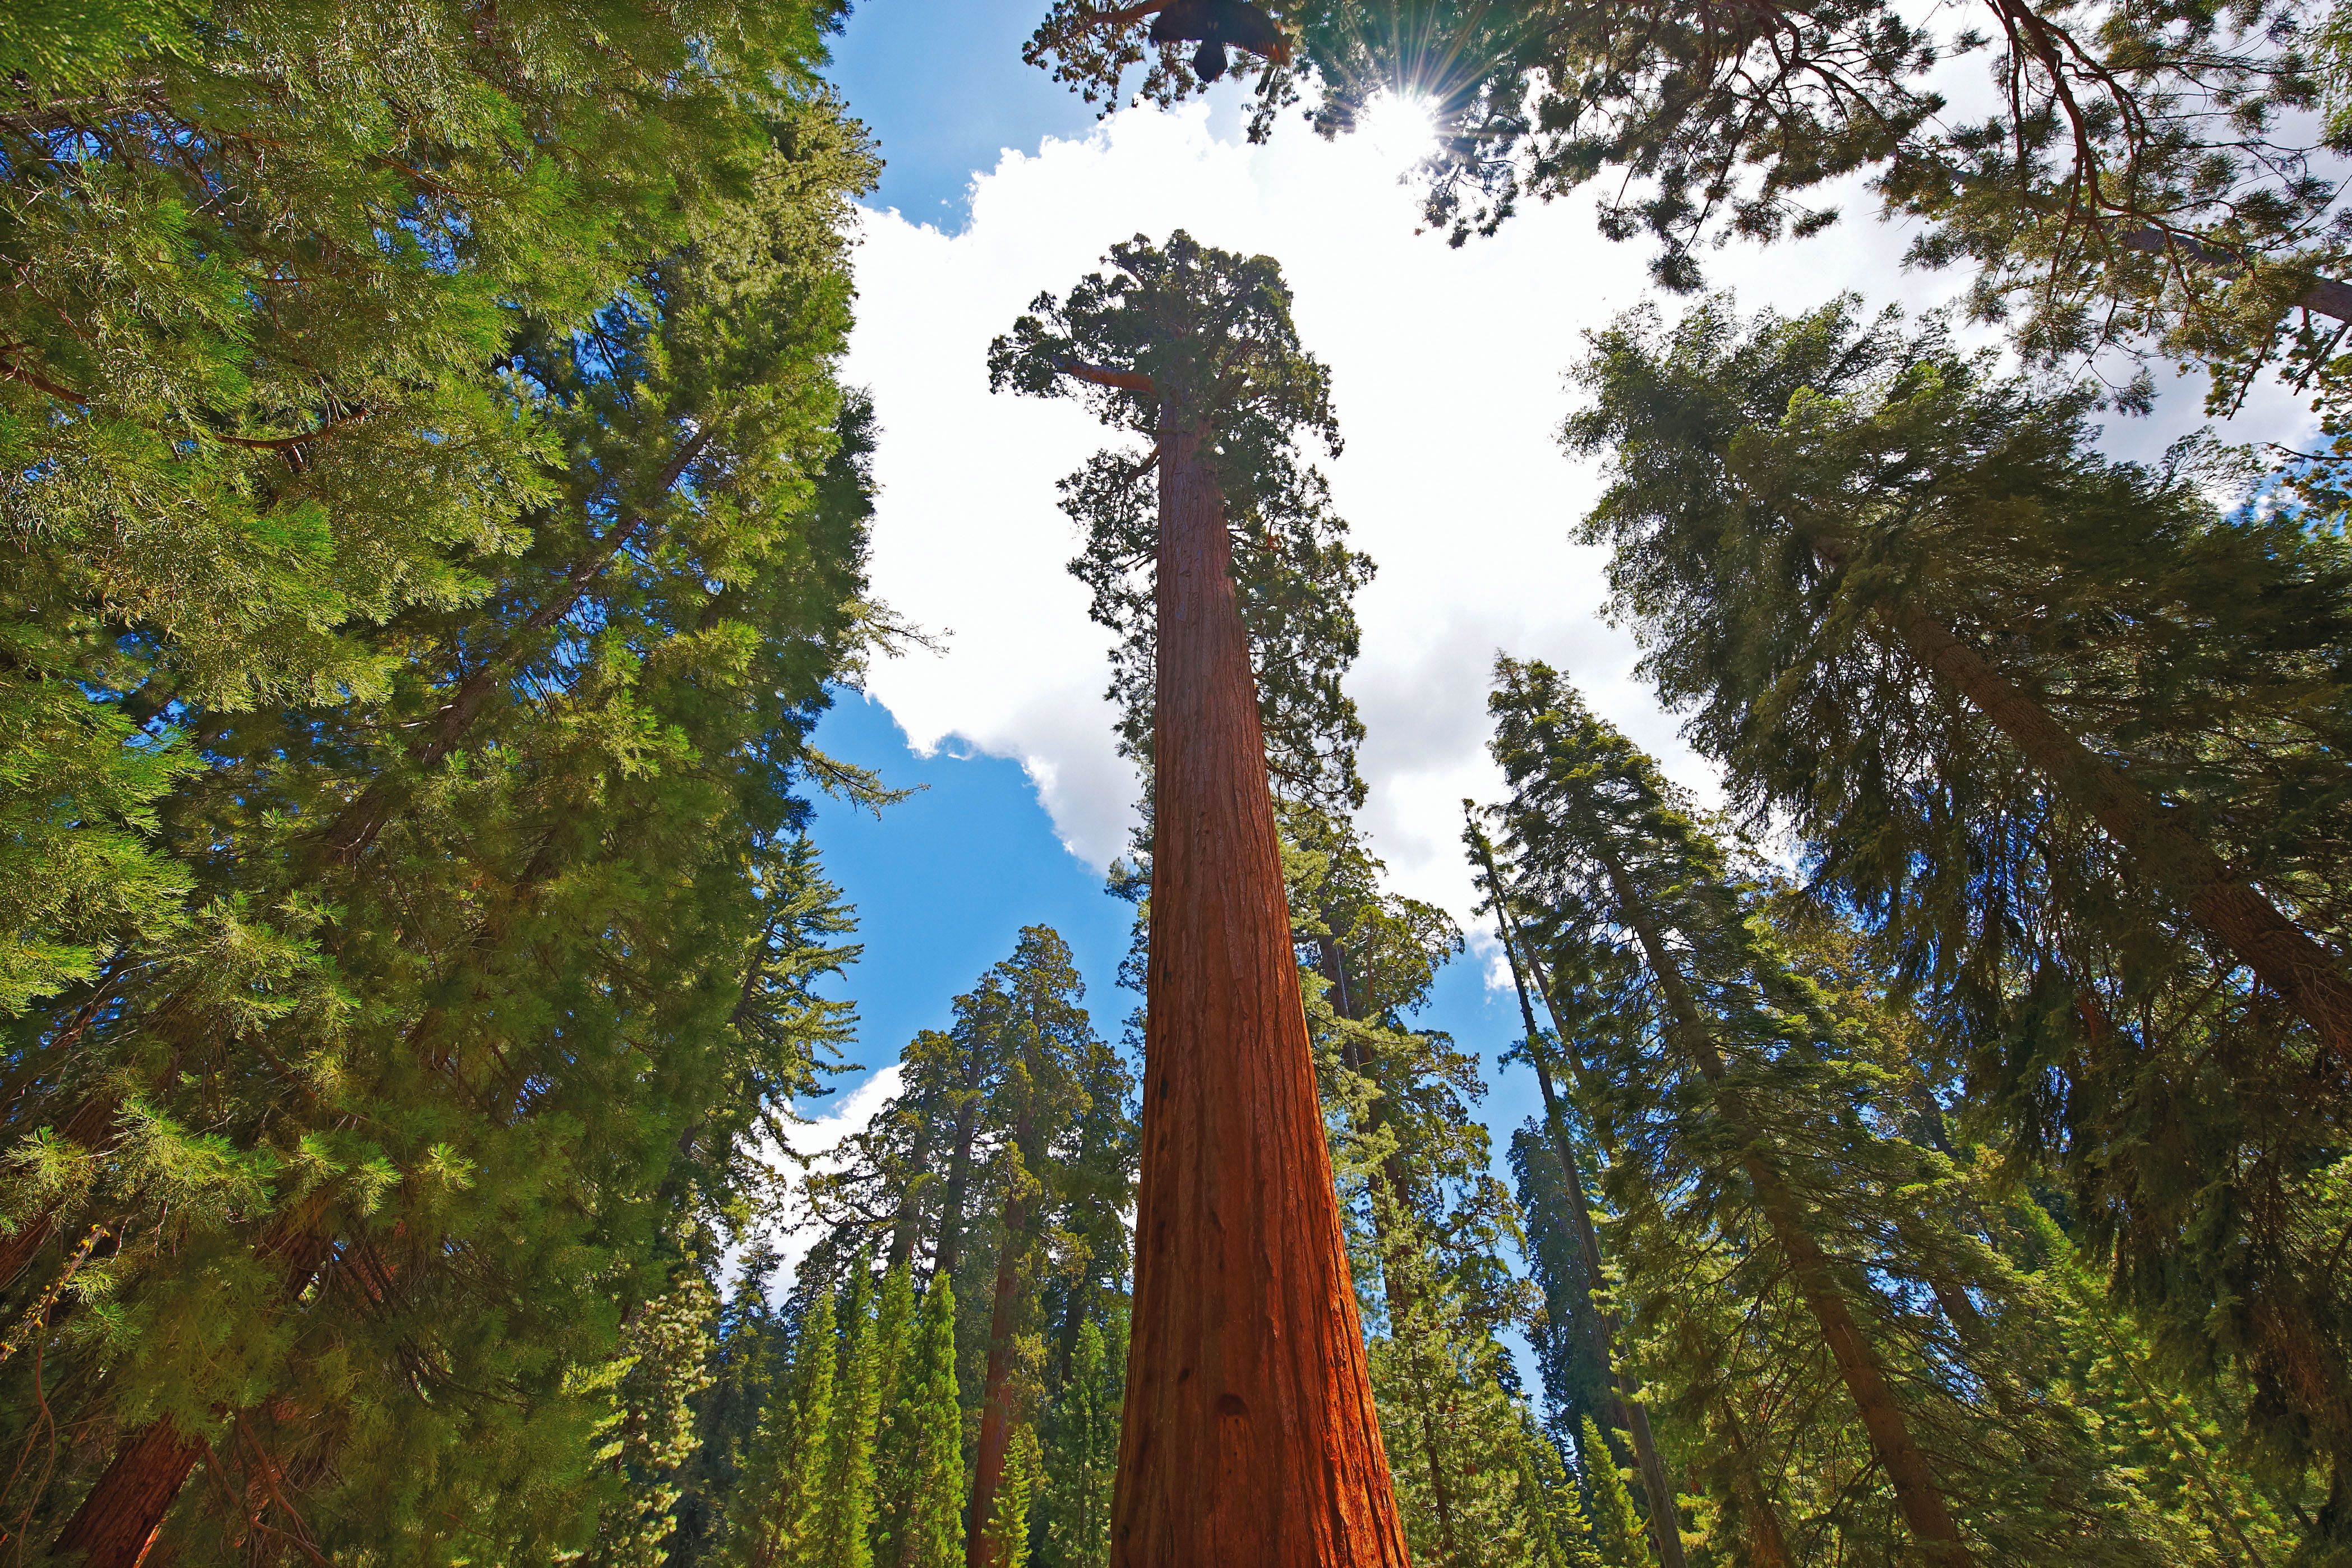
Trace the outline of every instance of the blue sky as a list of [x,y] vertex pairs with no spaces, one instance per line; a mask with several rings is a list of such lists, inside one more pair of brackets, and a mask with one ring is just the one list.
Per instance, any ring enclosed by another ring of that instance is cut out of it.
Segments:
[[[917,1029],[945,1026],[953,998],[1010,950],[1022,925],[1049,923],[1073,945],[1099,1029],[1115,1040],[1139,997],[1117,985],[1116,970],[1128,946],[1131,907],[1106,893],[1100,871],[1066,847],[1024,764],[951,737],[928,755],[919,755],[882,702],[851,692],[822,723],[815,742],[831,754],[877,770],[890,784],[920,791],[877,820],[828,801],[820,804],[815,831],[830,874],[857,910],[864,953],[841,989],[859,1005],[859,1045],[852,1058],[869,1071],[889,1063]],[[832,78],[879,142],[887,167],[870,205],[953,233],[969,222],[971,182],[996,166],[1005,148],[1034,153],[1045,138],[1084,138],[1095,124],[1094,110],[1018,58],[1041,9],[1039,0],[864,0],[836,43]],[[1447,969],[1425,1022],[1491,1054],[1517,1034],[1515,1019],[1487,990],[1475,957]],[[1532,1082],[1498,1084],[1489,1109],[1505,1126],[1532,1111]],[[1219,121],[1238,121],[1238,93],[1220,107]],[[836,1092],[853,1090],[866,1072],[839,1078]]]
[[[1408,108],[1377,117],[1369,132],[1325,143],[1286,115],[1265,146],[1243,143],[1238,84],[1221,85],[1206,108],[1126,110],[1106,121],[1018,57],[1045,0],[864,0],[838,41],[834,76],[888,162],[860,232],[859,319],[845,374],[873,391],[882,429],[873,574],[877,595],[937,637],[941,651],[881,662],[818,730],[821,747],[922,792],[877,822],[827,803],[814,827],[830,871],[858,910],[866,952],[845,984],[862,1016],[858,1062],[881,1068],[1034,921],[1055,925],[1076,952],[1098,1027],[1114,1040],[1136,1000],[1114,983],[1131,911],[1102,890],[1102,870],[1126,843],[1135,780],[1111,747],[1107,640],[1063,566],[1076,544],[1053,486],[1108,438],[1076,405],[989,395],[984,349],[1041,289],[1066,289],[1115,239],[1184,227],[1207,243],[1280,258],[1307,346],[1329,363],[1347,451],[1326,465],[1339,510],[1381,571],[1359,599],[1363,651],[1349,683],[1367,721],[1365,827],[1400,890],[1472,918],[1458,837],[1461,799],[1496,797],[1483,700],[1496,652],[1548,659],[1706,805],[1715,783],[1633,671],[1637,649],[1605,616],[1601,558],[1570,537],[1601,482],[1597,468],[1564,458],[1556,436],[1577,395],[1564,377],[1591,331],[1630,306],[1654,305],[1641,247],[1603,242],[1587,197],[1531,206],[1494,238],[1456,250],[1417,232],[1418,205],[1402,178],[1429,130]],[[1917,310],[1945,303],[1965,279],[1904,269],[1907,231],[1875,222],[1858,187],[1843,223],[1803,243],[1726,249],[1708,265],[1745,308],[1811,309],[1847,290]],[[1476,931],[1421,1021],[1492,1058],[1518,1034],[1515,1002],[1486,988],[1492,942]],[[2201,419],[2197,384],[2110,435],[2117,455],[2150,457]],[[1517,1068],[1494,1080],[1486,1115],[1500,1143],[1538,1101],[1529,1075]],[[2276,437],[2305,423],[2299,405],[2263,388],[2227,435]],[[847,1094],[810,1109],[837,1114]]]

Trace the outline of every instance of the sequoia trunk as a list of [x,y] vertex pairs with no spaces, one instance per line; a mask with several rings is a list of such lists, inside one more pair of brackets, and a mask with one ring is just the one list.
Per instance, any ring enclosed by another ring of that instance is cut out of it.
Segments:
[[1164,411],[1160,434],[1153,854],[1133,1323],[1113,1521],[1112,1563],[1119,1568],[1390,1568],[1408,1562],[1371,1394],[1306,1029],[1245,633],[1232,581],[1223,505],[1194,419]]
[[79,1552],[83,1568],[138,1568],[147,1558],[173,1500],[206,1449],[203,1442],[184,1437],[167,1419],[159,1419],[128,1436],[54,1543],[53,1553],[61,1557]]
[[989,1526],[996,1490],[1002,1479],[1012,1431],[1012,1352],[1020,1291],[1022,1254],[1027,1238],[1027,1205],[1017,1194],[1006,1198],[1003,1215],[1005,1237],[999,1258],[992,1309],[990,1338],[966,1541],[966,1568],[992,1568],[1006,1560],[1006,1543],[995,1540]]

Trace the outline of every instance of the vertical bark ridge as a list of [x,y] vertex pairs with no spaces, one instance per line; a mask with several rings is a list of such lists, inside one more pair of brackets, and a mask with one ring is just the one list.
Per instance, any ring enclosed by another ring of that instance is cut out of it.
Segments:
[[1015,1316],[1020,1303],[1020,1261],[1028,1229],[1027,1205],[1017,1193],[1007,1196],[1003,1215],[1006,1237],[998,1263],[992,1306],[989,1349],[983,1382],[982,1414],[976,1448],[966,1552],[967,1568],[992,1568],[1006,1559],[1008,1543],[996,1540],[990,1527],[995,1492],[1001,1482],[1011,1437],[1012,1415],[1011,1363]]
[[1119,1568],[1400,1568],[1409,1563],[1375,1413],[1306,1029],[1245,634],[1230,575],[1225,519],[1198,422],[1168,410],[1160,434],[1154,837],[1134,1311],[1113,1523],[1112,1563]]
[[79,1552],[83,1568],[137,1568],[147,1561],[171,1506],[206,1450],[205,1442],[182,1436],[167,1416],[130,1434],[54,1542],[53,1552],[61,1557]]

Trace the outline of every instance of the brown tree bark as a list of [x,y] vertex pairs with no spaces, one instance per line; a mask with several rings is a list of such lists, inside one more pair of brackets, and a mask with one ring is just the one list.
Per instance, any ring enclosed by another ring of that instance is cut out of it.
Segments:
[[[1963,1568],[1973,1561],[1925,1455],[1917,1446],[1875,1354],[1854,1318],[1829,1259],[1811,1234],[1801,1205],[1781,1174],[1759,1152],[1758,1122],[1738,1096],[1723,1097],[1746,1150],[1741,1162],[1760,1210],[1853,1400],[1874,1455],[1885,1470],[1909,1530],[1934,1568]],[[1635,934],[1666,1002],[1670,1037],[1715,1088],[1726,1084],[1727,1069],[1709,1036],[1678,964],[1618,860],[1603,852],[1598,854],[1615,892],[1621,918]]]
[[[1021,1302],[1021,1264],[1029,1241],[1029,1206],[1019,1187],[1023,1173],[1016,1170],[1003,1206],[1004,1244],[1000,1253],[992,1296],[988,1358],[983,1380],[982,1420],[978,1436],[967,1532],[966,1568],[992,1568],[1005,1560],[1009,1543],[995,1540],[989,1528],[996,1491],[1002,1479],[1013,1426],[1012,1355],[1016,1317]],[[1024,1149],[1034,1145],[1033,1131],[1025,1122],[1016,1131],[1016,1144]]]
[[[1619,1367],[1614,1350],[1619,1329],[1614,1313],[1604,1310],[1593,1302],[1593,1351],[1613,1392],[1612,1420],[1631,1439],[1648,1508],[1646,1524],[1662,1568],[1685,1568],[1686,1560],[1680,1535],[1676,1499],[1657,1449],[1654,1430],[1637,1385]],[[1571,1218],[1588,1278],[1597,1287],[1604,1277],[1603,1261],[1589,1200],[1546,1057],[1538,1044],[1539,1034],[1509,918],[1503,906],[1500,878],[1490,856],[1486,865],[1496,900],[1499,931],[1514,983],[1549,1128],[1571,1200]],[[1567,1045],[1549,993],[1538,978],[1559,1038]]]
[[203,1442],[184,1437],[166,1417],[126,1436],[107,1470],[99,1478],[52,1545],[55,1555],[80,1552],[83,1568],[139,1568],[147,1559],[173,1502],[206,1449]]
[[1113,1517],[1114,1568],[1402,1568],[1408,1560],[1370,1390],[1303,1013],[1247,643],[1231,576],[1224,509],[1194,420],[1169,410],[1160,429],[1153,858],[1133,1327]]
[[[14,1233],[0,1236],[0,1289],[12,1284],[54,1232],[58,1213],[54,1206],[26,1217]],[[95,1147],[110,1136],[121,1101],[115,1095],[92,1096],[79,1103],[56,1132],[59,1139],[86,1147]]]
[[943,1189],[940,1236],[933,1255],[934,1276],[952,1279],[960,1254],[964,1208],[969,1189],[972,1149],[978,1128],[979,1095],[985,1074],[983,1059],[976,1045],[967,1055],[964,1092],[955,1112],[954,1135],[948,1176]]
[[1727,1397],[1722,1403],[1724,1431],[1732,1452],[1735,1486],[1739,1497],[1752,1568],[1791,1568],[1792,1561],[1777,1511],[1764,1489],[1741,1429],[1738,1414]]

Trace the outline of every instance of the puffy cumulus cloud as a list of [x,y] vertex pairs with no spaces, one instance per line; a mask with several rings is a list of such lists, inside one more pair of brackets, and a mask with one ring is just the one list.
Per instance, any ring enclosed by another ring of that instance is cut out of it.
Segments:
[[[945,650],[877,667],[870,687],[923,750],[954,738],[1024,763],[1071,851],[1100,866],[1124,848],[1136,780],[1113,752],[1105,688],[1109,634],[1087,622],[1084,591],[1063,567],[1076,543],[1054,485],[1104,439],[1076,405],[988,395],[985,348],[1040,289],[1064,290],[1120,237],[1185,228],[1204,243],[1279,258],[1293,286],[1301,336],[1331,367],[1347,449],[1328,468],[1339,506],[1380,572],[1360,600],[1364,650],[1350,683],[1369,726],[1367,823],[1401,889],[1466,913],[1471,890],[1457,840],[1463,797],[1493,798],[1500,783],[1486,753],[1487,673],[1497,650],[1550,660],[1683,781],[1712,798],[1712,780],[1631,672],[1637,649],[1602,617],[1602,560],[1567,537],[1600,487],[1596,469],[1563,457],[1556,435],[1576,395],[1563,377],[1588,331],[1649,297],[1643,247],[1602,241],[1584,199],[1530,208],[1495,238],[1455,249],[1416,231],[1417,203],[1398,174],[1414,152],[1409,121],[1330,143],[1291,123],[1253,148],[1198,107],[1123,111],[1081,141],[1049,141],[976,178],[970,226],[953,237],[881,213],[863,224],[860,318],[847,374],[874,390],[885,435],[876,464],[882,490],[873,565],[876,590],[903,614],[948,637]],[[1710,281],[1738,289],[1744,308],[1811,309],[1846,289],[1914,308],[1941,303],[1959,280],[1902,270],[1906,232],[1857,216],[1803,244],[1719,252]],[[2158,447],[2196,414],[2193,390],[2126,434],[2133,448]]]
[[[769,1281],[769,1295],[778,1301],[788,1292],[799,1267],[823,1232],[813,1222],[800,1170],[834,1173],[846,1164],[840,1149],[846,1140],[865,1131],[877,1114],[903,1088],[904,1064],[895,1061],[872,1074],[844,1098],[830,1114],[786,1125],[783,1138],[793,1158],[770,1144],[763,1158],[775,1172],[784,1201],[760,1234],[776,1249],[782,1265]],[[749,1241],[728,1258],[723,1273],[731,1279],[739,1271]]]

